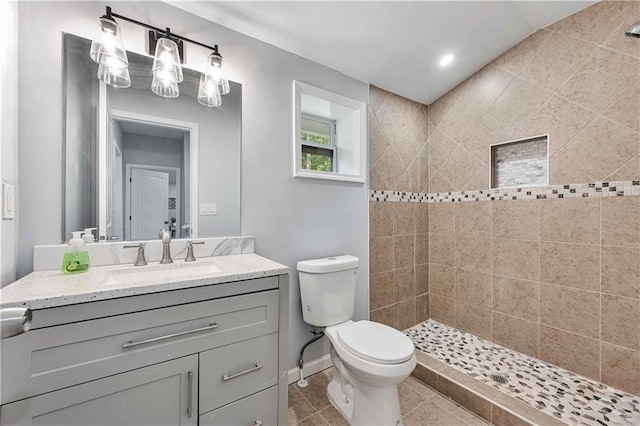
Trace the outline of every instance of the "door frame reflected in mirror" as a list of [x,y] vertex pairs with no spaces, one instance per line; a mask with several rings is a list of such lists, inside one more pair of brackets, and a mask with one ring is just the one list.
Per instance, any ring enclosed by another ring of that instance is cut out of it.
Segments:
[[[189,212],[185,217],[190,226],[190,232],[185,238],[193,238],[198,237],[198,220],[199,214],[198,203],[198,163],[199,127],[198,123],[183,121],[157,116],[121,110],[108,110],[106,95],[106,84],[100,82],[100,93],[99,110],[105,113],[99,113],[98,126],[98,227],[97,233],[99,242],[108,240],[106,232],[107,228],[107,211],[109,207],[107,201],[107,171],[107,160],[109,145],[107,128],[111,125],[111,121],[115,120],[170,128],[186,131],[189,135],[189,178],[184,180],[189,181],[189,191],[185,193],[185,203],[189,208]],[[176,229],[178,234],[181,229]]]

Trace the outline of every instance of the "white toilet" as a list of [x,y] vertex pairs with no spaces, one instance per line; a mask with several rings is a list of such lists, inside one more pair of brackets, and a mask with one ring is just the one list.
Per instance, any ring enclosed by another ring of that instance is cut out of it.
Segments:
[[356,281],[359,259],[353,256],[337,256],[333,257],[297,262],[304,322],[317,327],[325,327],[325,333],[332,344],[331,357],[335,369],[333,378],[328,387],[329,400],[351,425],[402,425],[397,385],[408,377],[416,365],[413,342],[399,331],[385,325],[369,321],[352,321],[355,303]]

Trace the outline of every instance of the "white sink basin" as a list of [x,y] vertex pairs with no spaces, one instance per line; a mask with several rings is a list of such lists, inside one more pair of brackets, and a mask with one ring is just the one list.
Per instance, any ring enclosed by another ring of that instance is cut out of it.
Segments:
[[187,263],[180,261],[179,263],[165,264],[164,265],[156,264],[136,267],[132,266],[125,269],[120,269],[109,271],[105,281],[106,285],[122,284],[136,282],[149,282],[172,281],[183,279],[192,279],[220,273],[220,269],[211,262],[195,262]]

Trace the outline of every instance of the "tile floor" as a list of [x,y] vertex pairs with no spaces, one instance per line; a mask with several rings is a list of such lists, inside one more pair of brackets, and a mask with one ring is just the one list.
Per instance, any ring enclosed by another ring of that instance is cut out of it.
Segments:
[[[431,388],[410,377],[399,385],[400,400],[404,426],[433,425],[443,426],[452,425],[487,425],[488,423],[473,414],[440,394]],[[305,388],[300,388],[294,383],[289,386],[289,400],[288,425],[313,426],[327,425],[338,426],[346,426],[347,422],[330,403],[326,394],[327,386],[332,377],[333,369],[330,368],[307,378],[309,386]]]

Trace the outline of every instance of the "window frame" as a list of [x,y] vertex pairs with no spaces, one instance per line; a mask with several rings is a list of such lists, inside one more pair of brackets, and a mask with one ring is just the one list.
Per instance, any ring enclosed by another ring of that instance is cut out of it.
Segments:
[[[337,143],[336,124],[336,120],[333,120],[306,113],[301,112],[301,123],[303,118],[304,119],[330,125],[330,133],[329,137],[330,141],[329,145],[305,141],[300,138],[301,151],[301,161],[302,163],[302,158],[305,154],[304,147],[308,147],[320,151],[331,151],[332,172],[337,173]],[[302,123],[299,135],[301,137],[303,128]],[[304,169],[301,170],[310,171],[316,171],[318,170]],[[315,154],[319,156],[323,154]]]

